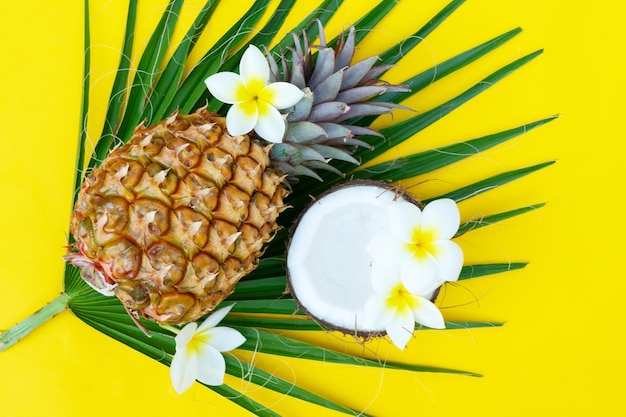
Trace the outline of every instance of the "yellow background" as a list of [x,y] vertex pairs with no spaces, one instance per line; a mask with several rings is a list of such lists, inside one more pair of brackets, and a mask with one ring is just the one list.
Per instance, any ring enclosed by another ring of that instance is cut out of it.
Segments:
[[[365,345],[383,358],[458,368],[484,373],[483,379],[349,368],[301,361],[282,362],[260,358],[272,371],[347,404],[379,416],[422,415],[427,416],[618,415],[625,411],[626,372],[623,305],[626,278],[623,271],[624,205],[624,78],[624,3],[619,1],[583,2],[531,0],[469,0],[389,77],[394,82],[519,25],[525,32],[487,58],[419,93],[409,104],[423,111],[458,93],[503,64],[543,46],[545,54],[416,137],[401,149],[404,153],[477,137],[558,113],[559,120],[457,166],[420,178],[413,191],[419,196],[431,196],[499,172],[557,158],[557,164],[524,179],[461,204],[464,219],[546,201],[546,208],[461,237],[468,263],[531,260],[527,269],[465,283],[448,291],[444,301],[446,318],[457,320],[501,320],[507,323],[503,328],[466,331],[420,332],[404,353],[395,352],[385,341]],[[7,329],[51,300],[62,290],[63,260],[72,190],[82,74],[82,9],[76,1],[3,2],[0,17],[0,236],[0,329]],[[180,397],[171,389],[168,368],[95,331],[66,311],[0,356],[0,416],[24,416],[249,415],[198,384]],[[97,136],[119,50],[126,2],[92,1],[94,47],[91,136]],[[359,56],[380,52],[425,23],[446,1],[414,2],[403,0],[359,51]],[[316,408],[229,378],[228,383],[287,416],[325,415]],[[223,1],[204,41],[212,40],[233,20],[241,2]],[[376,2],[347,1],[329,29],[334,33]],[[143,42],[163,7],[142,1],[138,45]],[[362,347],[331,334],[316,337],[321,343],[354,352]],[[194,0],[184,7],[184,23],[189,24],[202,3]],[[407,112],[398,112],[396,121],[408,116]]]

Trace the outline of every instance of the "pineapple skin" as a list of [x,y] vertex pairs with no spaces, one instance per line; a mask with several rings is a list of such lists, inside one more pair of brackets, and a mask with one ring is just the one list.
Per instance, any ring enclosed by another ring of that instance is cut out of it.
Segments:
[[126,144],[114,150],[86,178],[79,192],[71,223],[71,231],[76,241],[77,254],[70,255],[73,264],[83,266],[82,276],[89,282],[100,281],[99,285],[109,287],[130,312],[163,324],[181,324],[195,320],[212,310],[232,292],[236,283],[255,268],[266,244],[278,230],[277,217],[286,207],[283,202],[288,190],[283,186],[284,175],[270,167],[269,148],[248,135],[231,137],[226,130],[225,118],[208,112],[203,108],[190,115],[175,114],[151,127],[139,126]]

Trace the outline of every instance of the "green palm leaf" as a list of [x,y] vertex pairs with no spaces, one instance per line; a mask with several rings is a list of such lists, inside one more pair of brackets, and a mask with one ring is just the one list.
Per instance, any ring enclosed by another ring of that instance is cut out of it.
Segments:
[[[134,29],[137,15],[137,8],[138,4],[137,0],[130,0],[129,5],[126,23],[125,35],[122,50],[120,57],[120,62],[112,88],[103,131],[89,162],[89,167],[92,168],[100,163],[116,143],[115,136],[118,129],[125,103],[128,80],[131,70],[131,65],[130,58],[132,51]],[[82,152],[84,141],[79,146],[79,151]],[[88,56],[89,52],[87,49],[84,54]],[[78,182],[76,189],[80,186],[80,182]],[[90,68],[86,64],[84,68]]]
[[137,125],[141,122],[145,107],[151,105],[149,101],[154,84],[158,78],[165,54],[168,48],[183,4],[183,0],[171,0],[150,39],[139,62],[126,104],[124,114],[117,136],[124,141],[129,138]]
[[219,71],[221,67],[228,59],[231,53],[239,48],[242,41],[249,35],[269,4],[269,0],[256,0],[250,8],[218,41],[201,59],[194,67],[177,90],[172,100],[166,113],[170,113],[179,110],[184,113],[188,113],[195,108],[203,95],[205,90],[204,81],[207,77]]
[[168,116],[167,110],[170,106],[179,85],[183,77],[183,73],[186,61],[195,44],[207,25],[218,3],[218,0],[209,0],[204,6],[198,15],[182,41],[179,45],[163,71],[155,85],[152,93],[150,97],[150,105],[145,108],[141,119],[147,120],[146,125],[150,125],[153,121],[158,121]]
[[516,180],[553,164],[556,161],[549,161],[543,163],[502,173],[485,179],[439,196],[422,200],[426,204],[434,199],[443,198],[449,198],[459,202],[470,198],[496,188],[509,182]]

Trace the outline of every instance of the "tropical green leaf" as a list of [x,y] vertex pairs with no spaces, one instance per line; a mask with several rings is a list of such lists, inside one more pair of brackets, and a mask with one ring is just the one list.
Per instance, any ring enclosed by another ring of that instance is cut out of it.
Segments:
[[463,266],[458,280],[466,280],[485,276],[495,274],[521,269],[525,267],[528,263],[520,262],[516,262],[514,263],[501,263],[487,264],[469,265]]
[[466,0],[453,0],[416,32],[401,42],[382,53],[379,56],[383,64],[395,64],[418,45],[439,26],[448,19],[452,13],[458,9]]
[[[128,317],[123,321],[115,321],[101,320],[94,314],[85,314],[85,311],[71,309],[77,317],[92,327],[136,350],[152,358],[169,366],[171,359],[158,344],[150,340],[146,341],[147,337],[136,327]],[[173,337],[172,340],[172,345],[170,349],[173,349]]]
[[137,125],[142,121],[143,109],[148,105],[154,83],[159,74],[163,59],[168,48],[184,0],[171,0],[155,29],[146,47],[137,67],[125,109],[124,116],[117,134],[118,138],[125,142],[130,138]]
[[179,109],[183,113],[188,113],[195,109],[197,103],[206,90],[204,80],[211,75],[219,71],[221,67],[227,60],[229,55],[235,53],[240,44],[254,29],[254,25],[258,22],[269,3],[269,0],[256,0],[253,4],[239,20],[218,41],[202,58],[194,67],[179,87],[166,113],[167,114]]
[[530,212],[545,206],[545,202],[544,203],[536,204],[492,215],[484,216],[468,221],[460,227],[456,235],[459,236],[470,231],[502,221],[516,216]]
[[[309,319],[285,318],[267,318],[249,317],[227,316],[222,323],[229,326],[243,326],[253,328],[266,329],[308,331],[327,331],[329,330],[314,321]],[[504,323],[496,322],[446,322],[445,330],[452,330],[473,328],[494,327],[500,326]],[[426,330],[441,331],[438,329],[429,329],[416,324],[416,330]]]
[[[443,78],[456,72],[501,46],[522,32],[522,28],[516,28],[442,62],[421,73],[414,76],[399,84],[407,86],[410,90],[409,92],[397,92],[387,93],[379,97],[372,98],[372,101],[384,101],[398,103],[414,95],[426,87]],[[375,119],[375,117],[358,119],[356,123],[360,125],[370,125]],[[394,53],[399,54],[396,47],[389,50],[381,56]],[[400,44],[402,53],[406,53],[404,44]],[[394,64],[397,61],[391,60]],[[426,25],[429,26],[431,22]]]
[[[285,292],[287,285],[285,274],[281,276],[239,282],[235,289],[227,301],[275,299],[276,300],[282,297],[291,298]],[[507,263],[505,264],[490,264],[468,265],[464,266],[461,272],[459,279],[465,279],[481,277],[481,276],[499,273],[522,268],[527,264],[525,263]]]
[[447,330],[457,330],[479,328],[487,328],[500,327],[505,323],[497,322],[446,322],[445,325]]
[[[147,338],[132,322],[127,316],[125,320],[115,321],[102,320],[98,315],[85,314],[82,310],[74,311],[79,318],[89,325],[107,335],[168,366],[171,366],[171,356],[174,352],[174,340],[172,335],[164,333],[161,329],[157,328],[153,329],[152,334],[152,338]],[[216,386],[203,385],[230,400],[247,410],[261,416],[279,416],[279,415],[241,393],[226,385]],[[157,343],[157,339],[153,339],[159,336],[168,343]]]
[[378,180],[397,181],[418,176],[455,163],[468,157],[473,156],[516,137],[526,133],[555,119],[555,117],[550,117],[501,132],[423,152],[406,156],[358,170],[353,174],[353,178]]
[[337,364],[363,366],[378,368],[385,367],[383,368],[420,372],[445,373],[472,376],[479,376],[474,373],[438,367],[390,362],[384,363],[343,353],[276,334],[262,330],[246,327],[232,326],[242,333],[247,340],[240,348],[245,350],[256,351],[288,357],[320,361]]
[[299,306],[295,300],[290,298],[283,299],[265,299],[243,300],[237,301],[232,308],[231,313],[252,313],[275,314],[281,314],[294,315],[298,312]]
[[[369,143],[374,146],[373,150],[363,148],[355,152],[355,157],[365,163],[398,145],[427,127],[441,119],[454,110],[492,86],[520,67],[526,64],[541,54],[543,50],[539,50],[516,60],[494,72],[459,95],[425,112],[380,130],[382,138],[373,136],[367,137]],[[342,178],[324,173],[319,173],[324,182],[307,180],[303,181],[301,187],[307,189],[309,194],[318,195],[342,180]],[[289,202],[300,211],[306,204],[306,195],[295,197]],[[342,163],[337,163],[334,165],[344,172],[352,170],[353,166]],[[548,118],[536,123],[541,123],[553,119]],[[352,173],[356,176],[365,174],[357,174],[358,170]]]
[[120,61],[111,92],[102,133],[89,163],[89,167],[92,168],[98,165],[115,145],[115,138],[124,109],[128,81],[131,70],[131,63],[130,59],[132,52],[135,26],[137,15],[138,0],[131,0],[129,3],[122,52],[120,56]]
[[68,294],[71,297],[76,296],[81,297],[85,295],[82,293],[89,293],[93,292],[83,280],[80,276],[80,269],[68,263],[65,265],[64,284],[64,292]]
[[90,43],[89,6],[89,2],[85,0],[84,5],[84,18],[86,23],[84,29],[83,71],[83,78],[81,104],[79,133],[76,162],[75,166],[74,189],[74,195],[75,197],[81,186],[84,163],[87,134],[88,109],[89,101],[90,69],[90,63],[91,59],[90,50]]
[[435,82],[465,67],[501,46],[522,32],[522,28],[516,28],[507,32],[442,62],[431,68],[417,75],[406,80],[401,83],[412,90],[407,93],[390,93],[375,100],[381,100],[390,101],[398,103],[409,96],[418,92]]
[[[70,304],[73,312],[87,324],[152,358],[169,366],[174,352],[174,336],[153,323],[143,322],[152,334],[149,338],[134,324],[116,298],[102,296],[94,291],[90,291],[79,296],[75,295],[71,297]],[[227,373],[236,376],[246,375],[253,383],[328,408],[350,414],[355,413],[351,409],[327,400],[309,391],[298,387],[286,381],[279,379],[260,369],[251,367],[247,363],[237,361],[227,356]],[[241,349],[254,346],[259,352],[272,353],[268,344],[279,340],[283,343],[296,344],[301,347],[307,344],[281,336],[277,336],[249,327],[242,328],[234,326],[250,340]],[[468,373],[442,368],[397,363],[390,367],[397,369],[467,374]],[[334,363],[343,364],[362,364],[361,359],[348,355],[327,351],[331,355]],[[222,321],[223,325],[232,325],[238,318],[230,315]],[[302,349],[297,356],[309,359],[320,360],[316,354],[305,354],[301,356]],[[270,336],[263,339],[249,338],[249,335],[254,335],[259,332]],[[363,360],[367,366],[383,366],[375,361]],[[249,405],[246,399],[241,404],[251,411],[257,411]],[[222,386],[214,391],[221,392],[225,389],[233,389]],[[97,307],[91,302],[95,300],[103,301]],[[252,319],[258,324],[264,321]],[[315,345],[307,345],[311,348],[316,349]]]
[[548,166],[552,165],[556,161],[550,161],[523,168],[502,173],[488,178],[439,196],[423,200],[423,204],[427,204],[434,199],[449,198],[459,202],[478,195],[525,176]]
[[[383,0],[362,17],[355,22],[353,26],[356,28],[355,36],[355,44],[358,45],[375,27],[397,4],[397,0]],[[332,47],[337,43],[339,36],[328,42],[328,45]],[[348,28],[343,34],[347,34]]]
[[279,276],[270,278],[261,278],[253,280],[242,281],[237,284],[233,293],[227,300],[255,299],[274,298],[274,299],[279,298],[286,292],[286,278],[283,271],[283,276]]
[[[147,337],[131,320],[123,307],[116,298],[108,298],[92,291],[82,302],[75,297],[71,300],[72,309],[75,314],[89,325],[145,354],[169,366],[175,350],[174,335],[168,332],[151,322],[144,323],[151,333],[151,337]],[[279,392],[332,409],[352,414],[353,411],[340,405],[327,400],[309,391],[300,388],[279,378],[273,377],[268,373],[243,362],[238,362],[233,358],[226,355],[227,367],[227,372],[235,376],[241,376],[243,372],[254,383]],[[251,411],[258,411],[257,405],[251,407],[248,400],[243,399],[240,405],[245,406]],[[221,392],[232,389],[222,387],[214,390]],[[100,300],[100,303],[94,304],[92,300]],[[212,389],[216,388],[208,386]]]
[[313,320],[302,318],[302,316],[296,316],[288,318],[269,318],[254,316],[256,317],[227,316],[223,321],[224,324],[230,326],[243,326],[253,328],[265,329],[284,330],[310,331],[327,330],[321,326]]
[[[156,347],[151,343],[146,343],[138,338],[127,335],[124,330],[119,330],[114,324],[112,327],[110,321],[104,324],[94,318],[87,316],[79,316],[85,323],[107,335],[131,347],[149,357],[169,366],[171,365],[171,355],[173,352],[173,346],[168,354],[164,354],[163,350]],[[208,388],[217,393],[232,401],[243,408],[260,416],[281,416],[265,407],[236,390],[224,384],[220,386],[211,386],[203,384]]]
[[[322,26],[325,26],[343,2],[343,0],[326,0],[316,8],[304,19],[295,27],[289,32],[294,33],[299,33],[304,30],[307,34],[307,39],[312,39],[318,35],[318,27],[315,23],[316,19],[320,22]],[[280,53],[293,45],[294,41],[293,37],[288,35],[278,42],[271,50],[274,53]]]
[[278,377],[242,361],[230,356],[225,356],[226,364],[226,372],[231,375],[237,376],[243,379],[246,379],[255,384],[289,396],[303,400],[329,409],[341,412],[345,414],[353,415],[366,416],[366,415],[341,405],[315,394],[292,383]]
[[[262,29],[251,39],[246,43],[255,45],[259,47],[263,46],[270,47],[276,35],[283,25],[291,10],[297,0],[281,0],[281,1],[268,21]],[[234,55],[229,68],[234,68],[240,59],[242,52],[241,52]]]
[[217,0],[209,0],[205,4],[171,58],[158,80],[150,97],[150,105],[145,108],[142,118],[146,120],[148,125],[155,121],[159,121],[167,116],[166,112],[169,107],[183,76],[186,61],[195,44],[207,25],[209,20],[219,1]]
[[530,54],[524,56],[499,69],[475,84],[467,90],[455,97],[439,105],[432,109],[383,129],[380,132],[385,138],[373,137],[369,143],[376,148],[372,151],[368,150],[359,150],[355,154],[362,158],[363,162],[366,162],[399,144],[442,118],[470,100],[494,85],[513,72],[534,59],[541,54],[544,50],[539,50]]
[[[268,21],[262,29],[250,39],[246,40],[246,44],[251,44],[261,48],[262,46],[269,47],[275,36],[279,31],[292,8],[296,0],[281,0],[281,1]],[[222,64],[220,71],[227,71],[236,72],[246,48],[241,48],[231,52],[227,61]],[[194,107],[199,107],[208,101],[208,110],[217,112],[225,105],[210,95],[207,89],[205,89]]]
[[232,388],[224,384],[219,386],[211,386],[204,384],[202,384],[219,395],[229,400],[259,417],[282,417],[277,413]]
[[243,279],[240,283],[244,283],[251,279],[276,277],[277,276],[284,275],[285,271],[284,262],[285,264],[285,253],[277,256],[271,257],[267,256],[260,259],[258,267],[250,274]]

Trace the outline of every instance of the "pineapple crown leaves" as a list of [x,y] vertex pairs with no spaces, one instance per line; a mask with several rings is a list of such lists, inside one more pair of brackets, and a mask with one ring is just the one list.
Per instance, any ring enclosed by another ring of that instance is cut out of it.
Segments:
[[408,87],[386,83],[377,77],[389,69],[390,65],[374,66],[379,60],[379,56],[373,56],[353,64],[356,43],[354,26],[350,27],[346,36],[343,32],[334,48],[326,42],[322,23],[318,21],[319,44],[312,45],[306,32],[292,33],[293,45],[275,57],[266,49],[272,80],[290,82],[304,91],[304,97],[294,106],[285,110],[288,125],[283,142],[274,145],[270,153],[271,159],[291,178],[304,175],[321,180],[314,170],[326,170],[342,176],[341,171],[329,164],[332,159],[359,165],[360,161],[352,156],[352,150],[361,147],[372,149],[368,143],[356,137],[361,136],[383,136],[368,126],[354,125],[349,122],[365,116],[376,116],[390,113],[393,108],[406,108],[398,104],[384,101],[370,101],[387,93],[410,92]]

